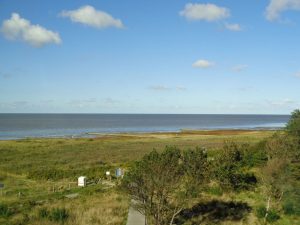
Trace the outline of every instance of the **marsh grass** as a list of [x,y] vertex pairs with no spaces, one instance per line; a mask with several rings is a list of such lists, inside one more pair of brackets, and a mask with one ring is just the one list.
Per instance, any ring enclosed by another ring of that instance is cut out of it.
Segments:
[[[89,225],[94,224],[117,225],[126,224],[129,201],[128,197],[118,191],[118,187],[110,188],[97,184],[91,185],[84,189],[76,187],[77,176],[85,175],[93,181],[104,178],[104,171],[109,170],[113,173],[115,168],[120,166],[125,168],[135,160],[139,159],[154,148],[160,151],[167,145],[172,146],[177,146],[182,149],[193,148],[197,146],[206,147],[213,158],[215,150],[223,145],[225,141],[231,140],[240,143],[246,142],[250,144],[256,143],[273,134],[273,131],[224,131],[220,132],[208,131],[198,132],[185,131],[180,133],[110,135],[96,138],[62,139],[27,139],[11,141],[0,141],[0,179],[5,185],[0,201],[5,208],[1,209],[4,216],[0,216],[0,224],[29,224],[36,225],[40,224],[51,225],[62,223],[69,225]],[[65,209],[68,216],[63,220],[59,222],[49,219],[45,212],[51,213],[54,209]],[[210,194],[221,197],[222,193],[217,189],[212,189]],[[78,193],[78,198],[68,199],[64,195]],[[45,210],[43,215],[40,210]]]

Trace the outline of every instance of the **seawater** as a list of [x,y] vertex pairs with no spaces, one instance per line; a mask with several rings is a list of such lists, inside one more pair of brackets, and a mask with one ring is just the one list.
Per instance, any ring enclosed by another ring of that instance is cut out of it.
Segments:
[[109,133],[132,132],[158,132],[179,131],[183,129],[205,130],[220,129],[276,129],[284,127],[290,117],[289,115],[249,115],[193,114],[0,114],[0,140],[15,139],[30,137],[66,137],[85,136],[91,133]]

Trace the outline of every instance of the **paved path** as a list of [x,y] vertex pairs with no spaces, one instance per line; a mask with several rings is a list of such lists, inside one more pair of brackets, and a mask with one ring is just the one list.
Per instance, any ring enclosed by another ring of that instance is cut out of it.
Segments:
[[125,225],[145,225],[145,216],[143,215],[138,211],[131,206],[130,206],[128,214],[127,224]]

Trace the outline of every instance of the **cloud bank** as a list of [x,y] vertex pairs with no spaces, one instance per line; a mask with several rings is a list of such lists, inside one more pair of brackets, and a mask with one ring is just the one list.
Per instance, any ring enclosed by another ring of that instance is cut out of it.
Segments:
[[92,6],[89,5],[83,6],[76,10],[66,11],[61,12],[60,16],[70,18],[71,21],[83,24],[89,26],[101,29],[110,27],[123,28],[124,26],[121,20],[113,17],[109,14],[103,11],[97,10]]
[[221,20],[226,18],[230,16],[230,12],[229,9],[212,4],[202,4],[198,3],[192,4],[194,3],[188,3],[187,5],[186,3],[184,10],[182,10],[179,14],[190,20],[203,20],[208,21],[208,22]]
[[58,33],[47,29],[39,25],[32,25],[30,21],[20,17],[21,16],[17,13],[12,13],[11,18],[6,20],[2,22],[1,32],[4,36],[6,38],[10,40],[20,40],[30,44],[32,46],[37,47],[41,47],[47,44],[59,44],[61,43],[61,39]]
[[284,11],[289,10],[300,10],[300,0],[271,0],[268,6],[267,7],[265,14],[267,19],[270,21],[272,21],[276,20],[280,18],[280,14]]

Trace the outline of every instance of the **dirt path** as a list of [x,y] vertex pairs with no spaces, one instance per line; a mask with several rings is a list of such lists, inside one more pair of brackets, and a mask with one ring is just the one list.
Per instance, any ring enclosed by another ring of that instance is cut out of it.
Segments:
[[128,214],[127,224],[125,225],[145,225],[145,216],[143,215],[138,211],[131,206],[130,206]]

